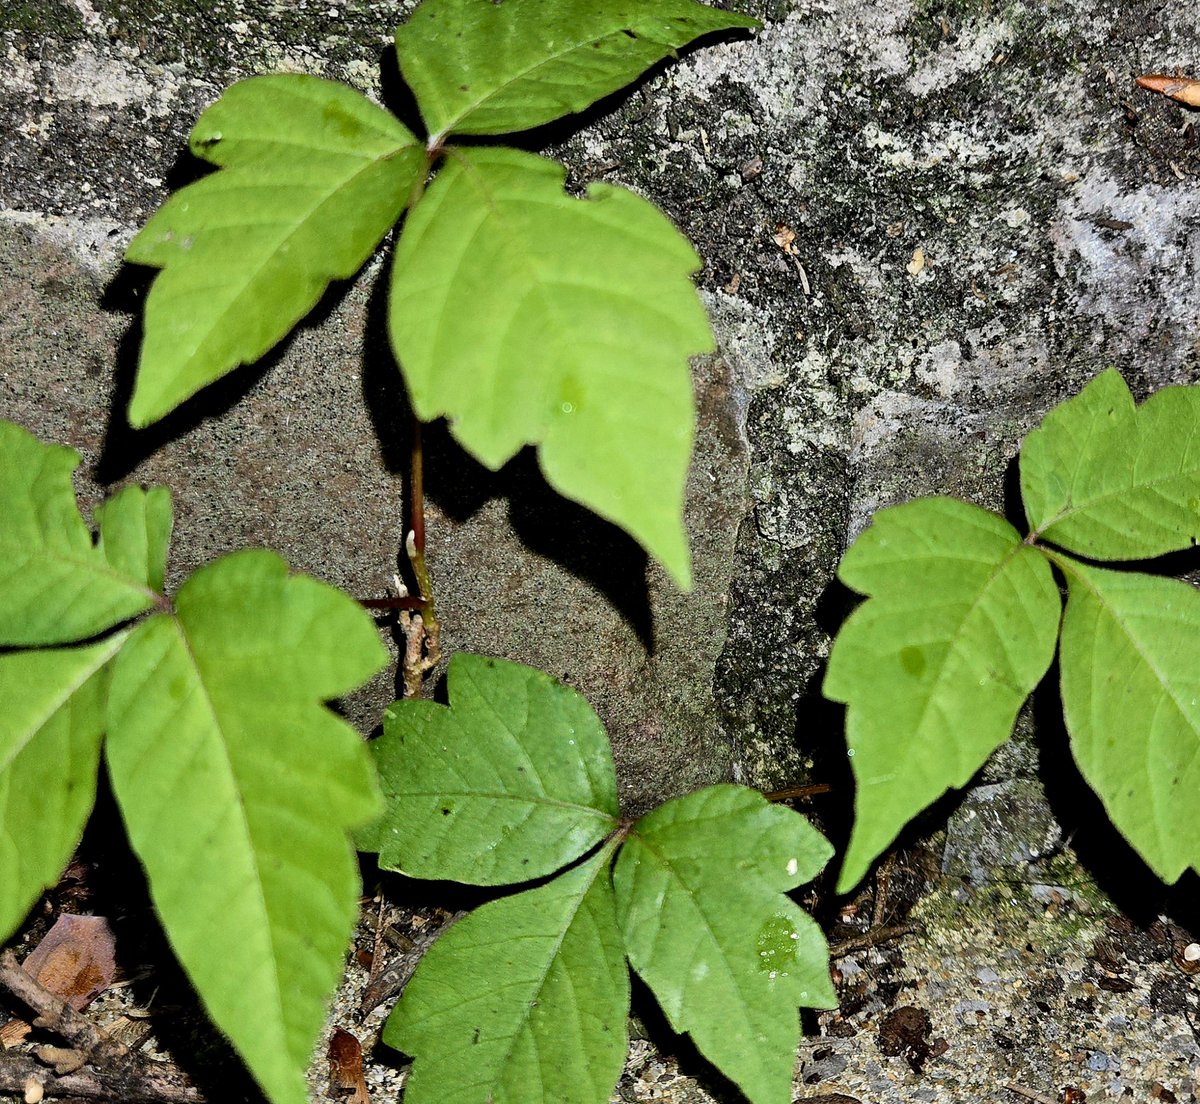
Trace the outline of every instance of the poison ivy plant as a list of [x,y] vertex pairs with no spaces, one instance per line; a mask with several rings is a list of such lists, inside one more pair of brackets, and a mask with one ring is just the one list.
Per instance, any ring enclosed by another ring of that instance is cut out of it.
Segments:
[[[70,449],[43,444],[13,423],[0,421],[0,648],[0,670],[0,942],[10,937],[43,890],[56,882],[78,842],[95,799],[101,748],[133,847],[146,868],[151,895],[173,948],[212,1017],[275,1104],[306,1101],[304,1074],[356,917],[359,879],[348,832],[378,814],[378,794],[368,754],[356,733],[322,704],[355,688],[382,667],[386,657],[371,619],[354,601],[314,579],[290,574],[282,559],[267,551],[236,552],[196,571],[169,601],[163,589],[172,513],[167,490],[127,487],[96,510],[97,540],[79,513],[70,479],[80,457]],[[128,619],[149,610],[151,615],[130,626]]]
[[689,1033],[702,1053],[758,1104],[790,1102],[800,1007],[834,1007],[826,943],[818,926],[785,894],[816,876],[833,851],[803,817],[746,788],[722,784],[670,801],[633,823],[618,817],[613,762],[603,727],[582,698],[544,674],[507,662],[459,653],[449,663],[449,706],[408,700],[396,703],[385,716],[383,735],[372,744],[386,800],[385,817],[359,836],[360,846],[379,852],[381,865],[417,877],[454,879],[477,885],[537,884],[488,903],[450,928],[425,956],[384,1028],[384,1041],[413,1057],[405,1104],[515,1104],[535,1100],[598,1104],[608,1099],[623,1066],[630,996],[627,961],[653,991],[675,1030]]
[[147,300],[143,346],[128,418],[137,427],[156,421],[210,382],[271,349],[313,307],[330,281],[355,273],[407,207],[410,211],[396,249],[388,311],[390,338],[418,417],[447,416],[457,440],[482,463],[496,470],[525,445],[535,445],[550,485],[630,532],[687,589],[691,568],[682,522],[683,492],[692,439],[692,399],[687,357],[712,350],[712,336],[690,276],[701,264],[691,247],[653,206],[625,188],[596,183],[579,199],[564,192],[562,166],[506,147],[448,144],[455,136],[492,136],[527,130],[584,109],[706,32],[758,26],[755,20],[685,0],[557,0],[425,0],[396,35],[397,58],[429,134],[423,139],[352,89],[307,75],[271,75],[239,82],[201,116],[190,138],[191,151],[222,170],[181,189],[130,243],[127,259],[162,269]]
[[[1171,387],[1154,394],[1139,409],[1118,372],[1108,370],[1048,415],[1024,443],[1020,459],[1021,486],[1029,532],[1023,537],[1003,519],[957,500],[932,498],[883,510],[844,556],[838,574],[846,585],[868,596],[837,634],[823,687],[831,699],[847,703],[846,735],[857,785],[855,824],[838,887],[852,888],[905,823],[949,788],[962,786],[1010,733],[1019,706],[1048,671],[1057,641],[1064,715],[1074,758],[1118,829],[1161,879],[1173,883],[1188,867],[1200,870],[1200,821],[1194,811],[1200,783],[1200,591],[1182,581],[1095,565],[1088,560],[1137,561],[1196,546],[1200,539],[1200,387]],[[1051,567],[1067,581],[1065,613]]]

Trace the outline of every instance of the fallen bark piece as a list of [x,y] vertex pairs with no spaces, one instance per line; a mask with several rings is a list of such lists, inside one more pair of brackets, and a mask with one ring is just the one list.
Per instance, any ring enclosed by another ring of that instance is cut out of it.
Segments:
[[55,1073],[61,1076],[69,1073],[73,1073],[82,1068],[86,1063],[85,1055],[75,1049],[47,1045],[36,1048],[35,1053],[38,1060],[49,1066],[53,1067]]
[[73,1044],[88,1055],[88,1061],[120,1060],[129,1056],[128,1049],[113,1039],[55,994],[49,991],[24,969],[10,950],[0,954],[0,988],[8,992],[36,1013],[33,1026],[42,1028]]

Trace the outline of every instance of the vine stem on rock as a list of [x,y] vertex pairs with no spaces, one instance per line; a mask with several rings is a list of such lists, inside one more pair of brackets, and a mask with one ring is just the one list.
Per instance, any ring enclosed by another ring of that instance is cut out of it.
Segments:
[[405,697],[418,697],[424,680],[441,658],[440,625],[437,619],[433,588],[425,557],[426,539],[422,424],[414,415],[412,420],[409,483],[409,522],[405,547],[417,593],[412,595],[399,576],[395,576],[396,598],[359,599],[359,604],[368,609],[393,609],[398,611],[398,624],[405,641],[404,653],[401,657],[401,672]]

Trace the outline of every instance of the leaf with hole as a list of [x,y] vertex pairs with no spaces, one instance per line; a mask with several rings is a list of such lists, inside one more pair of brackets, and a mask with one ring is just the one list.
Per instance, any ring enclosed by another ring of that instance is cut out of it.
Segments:
[[537,444],[542,470],[552,487],[626,529],[686,587],[690,584],[689,556],[682,521],[683,491],[692,443],[692,388],[688,356],[712,350],[712,334],[689,275],[700,263],[691,247],[653,206],[625,189],[593,183],[582,200],[563,192],[563,166],[517,150],[474,148],[451,150],[448,163],[406,221],[396,253],[389,306],[390,336],[416,412],[425,421],[445,414],[458,441],[488,468],[497,469],[526,444]]
[[857,786],[855,824],[839,878],[840,892],[851,889],[907,822],[949,788],[964,786],[996,747],[1009,738],[1018,709],[1048,669],[1054,653],[1061,603],[1048,562],[1004,520],[969,504],[948,498],[929,498],[880,511],[843,558],[837,575],[848,586],[870,597],[845,622],[832,647],[823,689],[828,698],[847,703],[846,736]]
[[104,728],[108,663],[121,647],[126,634],[115,634],[99,643],[84,647],[0,654],[0,843],[0,943],[11,936],[43,890],[56,883],[78,843],[95,798],[101,741]]
[[1020,463],[1022,494],[1030,527],[1043,539],[1088,558],[1118,560],[1150,558],[1200,543],[1200,387],[1166,387],[1137,407],[1122,377],[1111,368],[1094,379],[1080,394],[1052,410],[1023,444]]
[[424,0],[395,35],[397,57],[406,82],[413,91],[429,134],[438,140],[448,134],[496,135],[529,129],[582,109],[630,83],[648,68],[701,35],[721,30],[759,27],[757,20],[683,0],[657,0],[653,5],[622,0],[562,0],[551,5],[538,0]]
[[71,476],[81,459],[76,451],[57,445],[46,445],[12,422],[0,422],[0,602],[0,645],[40,645],[72,642],[98,634],[150,607],[156,601],[171,523],[170,498],[166,491],[128,488],[95,512],[101,535],[98,545],[78,510]]
[[1183,581],[1088,566],[1060,558],[1068,581],[1068,599],[1063,622],[1060,657],[1062,700],[1072,751],[1085,779],[1099,795],[1113,824],[1164,881],[1175,882],[1187,867],[1200,870],[1200,819],[1196,815],[1196,796],[1200,791],[1200,665],[1197,661],[1197,643],[1200,639],[1200,592]]
[[114,665],[109,695],[106,761],[132,844],[147,871],[151,895],[169,939],[216,1025],[230,1039],[274,1104],[301,1104],[308,1099],[303,1075],[324,1016],[324,1005],[337,982],[356,913],[360,882],[347,831],[377,815],[377,795],[368,755],[357,733],[321,704],[356,688],[382,666],[386,657],[370,617],[348,597],[308,577],[289,575],[283,561],[270,552],[253,550],[233,554],[195,572],[178,592],[175,616],[156,615],[136,627]]
[[609,867],[612,844],[574,869],[536,888],[486,904],[453,926],[427,952],[384,1028],[383,1041],[415,1058],[405,1091],[406,1104],[524,1104],[533,1100],[566,1104],[605,1104],[614,1088],[626,1058],[629,982],[615,917]]
[[830,1008],[837,1004],[829,974],[827,945],[819,926],[785,894],[815,877],[833,853],[828,843],[801,815],[767,802],[760,793],[739,786],[719,785],[670,801],[637,822],[618,857],[614,873],[618,915],[631,965],[651,988],[675,1031],[689,1033],[702,1054],[738,1085],[753,1104],[789,1104],[799,1034],[799,1007]]
[[400,215],[426,168],[424,147],[397,119],[347,86],[307,75],[281,74],[250,78],[234,85],[200,117],[190,137],[191,152],[222,169],[178,191],[151,219],[128,247],[126,260],[163,269],[153,284],[145,309],[145,331],[129,419],[137,427],[158,420],[204,386],[270,350],[314,306],[331,281],[352,277]]
[[510,662],[460,653],[452,658],[448,671],[449,707],[412,699],[395,703],[385,715],[383,735],[372,743],[388,810],[383,819],[357,838],[361,847],[380,852],[380,865],[420,878],[448,878],[472,884],[494,885],[526,881],[546,875],[577,859],[616,828],[618,811],[615,774],[607,735],[586,700],[540,671]]

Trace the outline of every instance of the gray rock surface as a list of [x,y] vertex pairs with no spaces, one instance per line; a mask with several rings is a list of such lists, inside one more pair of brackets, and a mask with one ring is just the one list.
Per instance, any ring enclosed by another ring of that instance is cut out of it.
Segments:
[[[580,182],[601,178],[633,187],[662,206],[696,245],[721,354],[695,366],[701,429],[687,506],[698,588],[681,597],[624,537],[546,492],[526,457],[495,477],[470,464],[436,429],[430,436],[431,553],[448,645],[537,664],[585,692],[612,731],[629,809],[725,776],[770,788],[816,778],[841,787],[823,808],[849,805],[838,713],[819,700],[819,671],[847,599],[832,582],[838,556],[878,507],[928,493],[953,493],[994,509],[1011,505],[1011,463],[1024,433],[1104,366],[1117,365],[1140,397],[1165,384],[1200,381],[1200,161],[1194,113],[1133,87],[1130,74],[1194,65],[1200,40],[1194,9],[1135,0],[1021,4],[752,0],[764,30],[693,52],[546,140]],[[382,594],[397,559],[405,417],[398,381],[382,342],[378,259],[259,366],[239,371],[157,429],[133,434],[120,418],[136,355],[141,277],[118,268],[123,244],[193,166],[181,151],[194,116],[234,79],[271,69],[321,73],[394,101],[389,32],[411,5],[350,2],[35,0],[0,9],[0,414],[83,452],[82,488],[91,500],[125,480],[168,483],[178,515],[173,577],[243,544],[272,545],[298,567],[362,595]],[[878,1102],[1020,1100],[1005,1083],[1057,1100],[1068,1084],[1096,1099],[1193,1099],[1200,1070],[1194,981],[1172,957],[1197,924],[1193,880],[1173,896],[1137,874],[1060,755],[1051,695],[1022,715],[1019,737],[986,768],[986,787],[929,815],[925,829],[949,823],[914,914],[919,932],[840,957],[844,1003],[803,1046],[797,1098]],[[727,1095],[640,1041],[619,1091],[625,1099],[704,1099]],[[888,1053],[893,1006],[927,1009],[935,1054]],[[886,886],[857,908],[812,901],[849,938],[863,919],[895,919]],[[366,732],[395,690],[383,677],[349,707]]]

